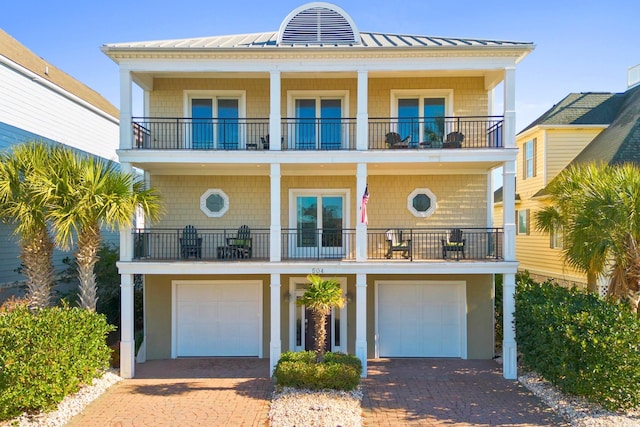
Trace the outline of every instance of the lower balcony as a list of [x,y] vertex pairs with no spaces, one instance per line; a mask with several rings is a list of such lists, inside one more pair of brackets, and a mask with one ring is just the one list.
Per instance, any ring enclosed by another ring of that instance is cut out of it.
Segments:
[[[378,261],[498,261],[503,259],[502,246],[503,228],[388,228],[384,229],[367,229],[367,260]],[[239,230],[235,229],[198,229],[188,226],[183,229],[141,229],[134,232],[134,250],[133,259],[137,261],[240,261],[245,262],[270,260],[270,231],[266,229]],[[281,233],[281,261],[356,261],[356,229],[301,229],[283,229]]]

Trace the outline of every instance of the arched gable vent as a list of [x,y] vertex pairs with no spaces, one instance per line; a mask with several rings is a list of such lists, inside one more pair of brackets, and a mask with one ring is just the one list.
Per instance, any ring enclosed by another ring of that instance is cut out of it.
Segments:
[[342,44],[347,45],[360,44],[360,38],[359,33],[351,17],[339,7],[329,3],[319,2],[304,4],[290,13],[281,24],[278,36],[278,44]]

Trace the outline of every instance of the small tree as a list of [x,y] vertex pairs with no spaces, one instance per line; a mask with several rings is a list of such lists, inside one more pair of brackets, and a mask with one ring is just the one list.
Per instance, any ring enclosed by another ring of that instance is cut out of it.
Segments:
[[309,287],[297,303],[306,306],[312,313],[314,320],[315,346],[316,358],[317,362],[321,362],[324,358],[326,334],[325,320],[333,308],[340,308],[344,306],[345,302],[339,282],[335,279],[325,279],[316,275],[310,275],[306,279],[311,283]]

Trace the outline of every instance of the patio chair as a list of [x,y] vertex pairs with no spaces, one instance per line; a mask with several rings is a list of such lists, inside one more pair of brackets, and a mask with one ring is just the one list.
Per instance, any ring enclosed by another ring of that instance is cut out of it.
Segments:
[[202,237],[198,236],[197,229],[191,225],[187,225],[184,229],[182,233],[182,237],[180,238],[181,258],[187,259],[193,256],[197,259],[201,259]]
[[412,250],[411,239],[403,239],[402,230],[392,230],[390,229],[386,231],[386,236],[388,243],[388,248],[386,256],[387,259],[391,259],[394,252],[402,252],[402,256],[407,259],[411,258],[412,254]]
[[402,140],[401,135],[396,132],[390,132],[385,135],[385,142],[390,149],[399,149],[408,148],[411,141],[411,134],[403,139]]
[[231,237],[227,238],[227,248],[229,248],[228,254],[229,252],[232,258],[252,258],[252,239],[250,229],[247,225],[242,225],[238,230],[236,236]]
[[461,148],[462,143],[466,137],[460,132],[455,131],[448,134],[447,135],[445,141],[442,145],[443,148]]
[[456,252],[456,260],[460,260],[460,253],[462,254],[462,258],[465,258],[465,247],[466,239],[462,238],[463,231],[459,228],[455,228],[451,230],[449,235],[447,239],[441,239],[442,245],[442,253],[443,259],[447,259],[447,252]]

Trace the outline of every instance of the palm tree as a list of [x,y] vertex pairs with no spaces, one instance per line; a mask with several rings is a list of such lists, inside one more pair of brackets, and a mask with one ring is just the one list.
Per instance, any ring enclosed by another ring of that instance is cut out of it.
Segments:
[[636,311],[638,306],[640,286],[640,254],[638,246],[640,239],[640,168],[632,164],[614,165],[585,164],[571,167],[565,170],[548,185],[547,191],[551,205],[536,214],[537,228],[544,232],[562,232],[564,239],[564,259],[572,266],[588,274],[588,288],[594,292],[597,278],[608,274],[609,280],[608,295],[612,298],[629,300]]
[[325,279],[316,275],[310,275],[306,279],[311,283],[309,287],[298,301],[298,305],[304,305],[311,311],[314,319],[315,349],[317,362],[322,362],[325,351],[326,330],[325,320],[333,308],[343,307],[345,302],[339,282],[334,279]]
[[39,178],[49,165],[47,160],[51,155],[52,147],[42,142],[33,141],[15,146],[12,150],[3,152],[0,156],[0,216],[5,222],[15,225],[14,234],[19,236],[20,253],[19,257],[22,263],[22,271],[26,278],[27,293],[26,297],[32,309],[47,307],[50,303],[54,272],[52,258],[54,245],[46,223],[46,196],[37,191],[40,184]]
[[56,152],[56,170],[52,172],[51,180],[48,184],[48,191],[52,194],[50,211],[48,216],[52,222],[56,242],[62,249],[69,249],[77,237],[77,250],[75,255],[78,268],[81,307],[95,311],[97,300],[94,266],[98,260],[98,252],[102,239],[100,232],[103,227],[112,230],[131,226],[137,209],[141,210],[151,221],[157,220],[163,212],[160,197],[154,190],[146,189],[143,181],[134,179],[133,175],[121,172],[116,163],[108,162],[96,157],[84,156],[68,149]]

